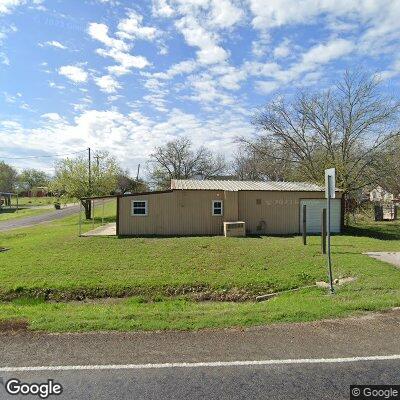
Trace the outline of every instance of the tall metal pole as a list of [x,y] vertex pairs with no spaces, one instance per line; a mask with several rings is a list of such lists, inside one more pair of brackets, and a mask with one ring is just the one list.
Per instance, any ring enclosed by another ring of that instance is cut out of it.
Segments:
[[331,183],[331,177],[329,174],[328,179],[328,186],[327,207],[327,256],[329,275],[329,281],[330,289],[331,293],[334,293],[333,280],[332,270],[331,257],[331,245],[330,241],[331,221],[331,192],[332,188]]
[[89,195],[91,195],[91,187],[92,183],[91,170],[91,149],[89,146],[88,151],[88,181],[89,191]]
[[322,253],[325,254],[326,254],[326,235],[327,227],[326,229],[327,216],[326,209],[325,207],[322,211],[322,216],[321,221],[322,219],[321,230],[321,243]]
[[95,201],[93,198],[92,203],[92,229],[94,229],[95,219]]
[[104,210],[105,212],[104,203],[104,197],[102,200],[102,225],[104,225]]
[[82,202],[80,202],[79,213],[79,237],[81,237],[82,231]]
[[307,227],[306,210],[307,210],[306,205],[303,205],[303,224],[302,231],[303,229],[303,245],[306,245],[307,243]]
[[140,164],[139,162],[137,170],[136,181],[140,180],[139,179],[140,168]]

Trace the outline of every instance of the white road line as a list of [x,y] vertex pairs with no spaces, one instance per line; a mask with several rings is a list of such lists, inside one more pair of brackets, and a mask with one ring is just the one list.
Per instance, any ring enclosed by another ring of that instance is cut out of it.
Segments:
[[183,362],[171,363],[149,364],[133,364],[111,365],[76,365],[54,366],[39,366],[17,367],[0,367],[0,372],[16,372],[39,371],[57,371],[90,370],[108,370],[131,369],[151,369],[174,368],[188,368],[213,367],[255,366],[276,365],[304,364],[327,363],[348,363],[364,361],[373,361],[400,360],[400,355],[387,355],[385,356],[366,356],[342,358],[290,359],[263,360],[245,361],[229,361],[199,362],[189,363]]

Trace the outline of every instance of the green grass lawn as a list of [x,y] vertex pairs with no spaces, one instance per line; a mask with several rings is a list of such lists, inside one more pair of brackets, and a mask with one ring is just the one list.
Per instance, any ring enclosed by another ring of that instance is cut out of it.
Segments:
[[[332,237],[332,256],[335,277],[355,277],[357,281],[337,288],[336,295],[329,295],[324,289],[308,288],[283,294],[261,304],[253,301],[255,295],[313,285],[316,280],[326,280],[326,261],[320,250],[320,240],[318,236],[309,237],[308,246],[302,246],[301,237],[251,237],[245,238],[197,237],[153,238],[77,237],[77,217],[69,217],[51,224],[0,234],[0,245],[11,249],[0,254],[0,320],[18,319],[27,320],[31,329],[58,331],[72,331],[110,329],[195,329],[205,327],[242,326],[284,321],[302,321],[341,316],[365,310],[381,310],[400,305],[400,269],[361,254],[366,251],[400,251],[400,223],[364,223],[353,227],[348,233]],[[112,220],[114,202],[106,205],[106,220]],[[84,230],[90,229],[90,223],[84,223]],[[102,210],[97,208],[99,218]]]

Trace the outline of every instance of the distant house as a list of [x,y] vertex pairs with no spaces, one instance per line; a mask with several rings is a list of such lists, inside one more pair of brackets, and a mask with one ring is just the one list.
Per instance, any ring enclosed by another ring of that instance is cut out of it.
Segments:
[[44,197],[48,195],[49,191],[48,187],[33,187],[32,189],[27,192],[27,197]]
[[394,199],[394,195],[388,192],[381,187],[379,186],[370,191],[369,195],[371,203],[372,202],[392,202]]
[[[326,201],[324,197],[324,188],[310,183],[288,182],[270,182],[211,180],[172,180],[170,189],[165,191],[140,193],[117,197],[117,234],[131,236],[156,235],[221,235],[223,231],[223,223],[243,221],[249,234],[297,234],[302,232],[302,215],[303,205],[306,205],[307,231],[316,233],[320,231],[322,209],[326,207]],[[337,191],[337,199],[332,200],[332,231],[337,232],[341,231],[341,193]]]

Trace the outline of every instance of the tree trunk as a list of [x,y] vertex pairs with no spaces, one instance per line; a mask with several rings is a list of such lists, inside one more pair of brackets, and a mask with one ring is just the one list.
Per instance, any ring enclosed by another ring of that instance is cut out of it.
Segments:
[[82,200],[81,202],[85,210],[85,216],[86,220],[90,220],[91,218],[91,201],[89,200]]

